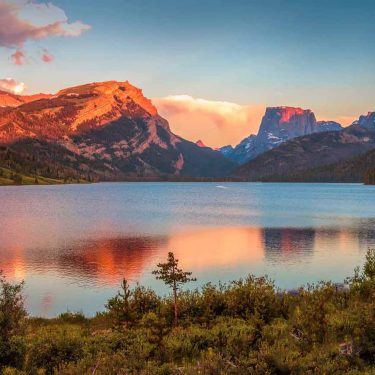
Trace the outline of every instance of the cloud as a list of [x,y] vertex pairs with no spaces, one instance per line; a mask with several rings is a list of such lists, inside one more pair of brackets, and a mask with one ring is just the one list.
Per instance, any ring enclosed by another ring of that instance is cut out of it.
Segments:
[[69,23],[66,15],[64,11],[50,3],[39,3],[29,0],[0,0],[0,47],[22,49],[26,42],[32,40],[39,40],[50,37],[76,37],[90,29],[90,26],[79,21]]
[[54,56],[53,55],[49,53],[47,49],[43,49],[42,53],[41,58],[42,61],[48,63],[52,62],[54,60]]
[[209,146],[213,147],[217,147],[229,144],[235,145],[244,138],[252,133],[257,133],[261,119],[264,113],[265,105],[240,105],[235,103],[223,101],[215,101],[199,98],[195,98],[188,95],[173,95],[162,98],[152,99],[158,109],[159,113],[169,121],[172,130],[177,134],[192,141],[200,139]]
[[18,82],[15,80],[11,78],[6,78],[4,79],[0,79],[0,90],[2,90],[10,93],[19,95],[22,94],[25,89],[25,84],[22,82]]
[[24,65],[26,62],[26,57],[25,53],[21,50],[16,50],[11,56],[11,58],[14,64],[17,65]]

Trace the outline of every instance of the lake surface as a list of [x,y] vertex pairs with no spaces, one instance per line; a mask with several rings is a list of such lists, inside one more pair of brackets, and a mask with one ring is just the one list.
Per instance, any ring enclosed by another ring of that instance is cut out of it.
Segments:
[[157,263],[165,259],[168,251],[173,251],[180,260],[182,267],[193,272],[198,281],[189,285],[192,289],[207,282],[230,281],[250,274],[261,275],[268,274],[280,288],[293,288],[309,282],[324,280],[342,282],[345,277],[351,275],[355,266],[362,265],[367,248],[375,247],[375,187],[352,184],[172,183],[102,183],[89,185],[0,187],[0,267],[10,281],[26,280],[25,293],[29,312],[34,315],[52,316],[65,311],[82,311],[89,315],[102,310],[107,299],[115,294],[122,278],[153,287],[160,295],[168,292],[160,281],[156,281],[151,273]]

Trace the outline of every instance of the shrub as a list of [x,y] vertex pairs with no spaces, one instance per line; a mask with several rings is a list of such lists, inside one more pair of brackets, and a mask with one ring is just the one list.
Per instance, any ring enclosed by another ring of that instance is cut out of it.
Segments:
[[16,367],[22,366],[25,349],[21,338],[17,336],[23,333],[24,324],[26,315],[22,293],[23,283],[13,285],[13,284],[7,282],[0,272],[0,371],[3,366],[12,365]]
[[71,362],[75,362],[82,357],[84,340],[86,333],[82,328],[75,326],[66,324],[62,324],[49,327],[42,327],[33,335],[29,338],[28,347],[28,353],[26,361],[26,369],[31,372],[41,369],[45,369],[47,374],[51,374],[62,366]]

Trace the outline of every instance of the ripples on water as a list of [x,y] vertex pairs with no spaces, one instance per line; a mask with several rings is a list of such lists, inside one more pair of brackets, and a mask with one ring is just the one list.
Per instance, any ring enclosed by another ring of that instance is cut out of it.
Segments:
[[25,279],[28,306],[32,314],[51,316],[68,309],[81,310],[90,315],[102,309],[106,300],[116,292],[118,284],[123,277],[151,286],[160,293],[166,292],[163,285],[152,278],[151,271],[159,261],[165,258],[167,251],[174,251],[184,267],[194,272],[199,281],[190,287],[199,286],[208,281],[228,281],[253,273],[257,275],[268,274],[283,289],[323,279],[338,281],[351,274],[354,267],[362,263],[367,248],[375,246],[375,187],[350,184],[269,184],[227,183],[219,185],[212,183],[112,183],[110,184],[15,187],[0,188],[0,267],[11,281]]

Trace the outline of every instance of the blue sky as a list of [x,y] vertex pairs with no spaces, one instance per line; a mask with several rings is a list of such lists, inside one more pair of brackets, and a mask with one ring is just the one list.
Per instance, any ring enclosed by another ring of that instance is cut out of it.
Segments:
[[[80,20],[92,28],[77,37],[56,37],[25,41],[24,48],[31,55],[31,61],[21,66],[14,65],[10,59],[11,48],[0,47],[1,78],[8,77],[25,82],[30,92],[54,92],[61,88],[87,82],[113,79],[129,81],[142,88],[148,97],[157,98],[180,94],[217,101],[227,101],[239,104],[284,105],[300,106],[313,109],[319,116],[328,118],[355,117],[374,108],[375,66],[375,1],[319,0],[231,0],[131,0],[78,0],[51,0],[53,4],[64,11],[70,22]],[[43,63],[35,57],[44,47],[55,57],[52,63]]]

